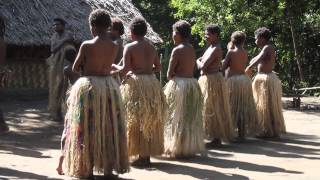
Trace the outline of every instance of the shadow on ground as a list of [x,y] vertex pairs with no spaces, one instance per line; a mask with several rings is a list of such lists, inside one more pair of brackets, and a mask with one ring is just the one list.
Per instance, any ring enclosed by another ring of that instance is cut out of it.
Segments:
[[1,179],[6,180],[13,179],[11,178],[4,178],[7,177],[13,177],[15,179],[40,179],[57,180],[61,180],[57,178],[50,178],[46,176],[38,175],[33,173],[20,171],[11,169],[5,168],[0,167],[0,173],[1,171],[0,178]]

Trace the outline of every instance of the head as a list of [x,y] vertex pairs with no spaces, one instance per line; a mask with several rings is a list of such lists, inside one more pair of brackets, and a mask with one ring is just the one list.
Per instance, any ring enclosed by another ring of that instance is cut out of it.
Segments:
[[122,21],[118,18],[112,18],[111,21],[112,21],[111,34],[113,38],[115,38],[119,37],[124,34],[124,27]]
[[108,28],[109,28],[111,24],[111,20],[109,15],[107,11],[102,9],[97,9],[95,10],[94,10],[90,13],[89,18],[90,29],[92,34],[94,37],[100,34],[102,34],[106,33]]
[[55,18],[53,24],[54,31],[58,33],[63,33],[65,28],[66,22],[64,19],[60,18]]
[[254,32],[255,36],[255,42],[258,47],[261,47],[268,43],[271,37],[271,32],[268,28],[264,27],[260,27],[262,28],[259,28]]
[[141,38],[145,36],[147,32],[147,26],[146,22],[143,18],[139,17],[137,17],[133,19],[130,24],[129,27],[131,35],[131,39],[134,40],[139,39],[137,38]]
[[184,41],[189,39],[191,35],[191,24],[184,20],[180,20],[173,24],[172,29],[173,29],[172,38],[174,42],[175,45],[179,44]]
[[233,45],[239,47],[243,46],[246,39],[246,34],[244,32],[240,31],[236,31],[232,33],[231,37],[231,41]]
[[221,31],[219,26],[215,24],[211,24],[212,25],[208,25],[206,28],[205,34],[205,38],[207,42],[207,43],[212,44],[217,42],[219,38],[220,34],[220,30]]

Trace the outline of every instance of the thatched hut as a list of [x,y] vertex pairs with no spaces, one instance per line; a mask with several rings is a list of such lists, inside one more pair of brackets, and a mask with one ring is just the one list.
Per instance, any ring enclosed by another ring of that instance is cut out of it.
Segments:
[[[75,40],[79,43],[91,37],[87,20],[88,16],[92,9],[101,8],[108,10],[111,16],[120,18],[123,22],[126,30],[131,19],[136,16],[142,16],[138,9],[133,6],[130,0],[47,0],[43,1],[39,0],[5,0],[0,2],[0,15],[5,20],[6,28],[5,40],[7,43],[7,60],[9,64],[14,71],[14,78],[8,84],[7,89],[47,89],[47,77],[45,60],[50,54],[50,39],[52,32],[51,28],[53,18],[58,17],[64,18],[67,22],[66,28],[73,34]],[[153,42],[158,43],[162,41],[158,34],[153,31],[149,24],[147,38]]]

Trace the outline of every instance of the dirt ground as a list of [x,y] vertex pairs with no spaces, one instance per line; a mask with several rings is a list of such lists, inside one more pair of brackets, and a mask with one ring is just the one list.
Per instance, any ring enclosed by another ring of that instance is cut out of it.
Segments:
[[[173,160],[162,158],[152,158],[153,166],[147,169],[140,169],[132,168],[129,174],[120,175],[120,179],[139,179],[154,180],[181,179],[185,180],[194,179],[223,180],[244,180],[248,179],[265,180],[280,180],[284,179],[293,180],[316,180],[320,179],[319,167],[320,163],[320,111],[310,111],[284,110],[284,114],[288,133],[279,140],[271,141],[256,139],[248,139],[245,143],[227,144],[219,148],[207,150],[202,156],[198,156],[187,160]],[[0,136],[0,179],[70,179],[66,176],[57,175],[55,170],[60,152],[60,135],[62,131],[63,123],[55,122],[49,120],[46,108],[47,101],[43,100],[36,100],[34,101],[10,101],[0,102],[0,106],[5,113],[6,118],[11,130],[9,133]],[[315,98],[312,102],[316,104],[320,104],[319,99]],[[302,99],[303,103],[308,101]]]

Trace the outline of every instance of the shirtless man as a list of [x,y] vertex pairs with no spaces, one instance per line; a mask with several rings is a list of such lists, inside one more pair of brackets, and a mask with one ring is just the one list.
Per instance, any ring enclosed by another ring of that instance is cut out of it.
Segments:
[[262,128],[259,133],[259,137],[279,137],[280,133],[285,133],[286,129],[282,111],[282,102],[281,104],[282,91],[281,82],[278,78],[276,74],[272,71],[275,65],[276,61],[276,53],[274,48],[269,41],[271,37],[271,33],[269,29],[263,27],[255,30],[255,42],[258,47],[262,49],[260,53],[250,61],[250,63],[246,70],[247,74],[252,75],[252,68],[257,65],[258,74],[255,76],[252,87],[253,87],[254,98],[256,103],[258,115],[259,122]]
[[112,65],[114,68],[119,69],[121,73],[126,75],[126,79],[121,86],[121,92],[127,112],[128,144],[129,152],[129,156],[135,158],[131,165],[135,166],[150,166],[150,156],[161,155],[163,152],[163,128],[167,110],[164,95],[159,82],[153,73],[158,72],[162,69],[161,68],[160,60],[157,52],[154,46],[147,41],[144,37],[147,31],[147,25],[144,19],[140,18],[134,18],[130,24],[130,30],[132,42],[128,44],[124,47],[124,52],[123,56],[124,62],[123,66]]
[[124,173],[129,170],[129,166],[127,152],[126,129],[124,123],[124,113],[121,106],[121,98],[119,85],[111,75],[110,77],[111,66],[117,56],[118,47],[110,38],[107,34],[107,29],[112,22],[106,10],[98,9],[91,12],[89,18],[90,30],[94,39],[83,42],[81,46],[73,67],[73,71],[78,73],[82,70],[82,77],[77,80],[70,90],[70,95],[68,99],[68,110],[66,114],[66,142],[64,147],[65,161],[68,175],[83,178],[93,176],[93,169],[103,173],[107,177],[112,176],[112,171],[119,173]]
[[229,68],[228,77],[228,81],[229,93],[231,109],[231,116],[235,126],[237,128],[239,140],[242,141],[244,140],[246,135],[250,134],[254,134],[257,128],[257,115],[253,98],[252,90],[251,85],[251,81],[247,75],[245,75],[245,68],[248,61],[248,52],[243,48],[246,36],[243,32],[237,31],[232,33],[231,40],[234,45],[234,49],[229,50],[226,56],[222,66],[222,70]]
[[173,24],[172,38],[176,47],[173,49],[169,63],[167,75],[169,82],[166,84],[164,92],[169,106],[169,117],[166,123],[165,134],[165,152],[168,156],[177,158],[182,157],[189,157],[201,152],[204,148],[203,139],[202,108],[202,97],[200,88],[198,83],[194,76],[194,70],[196,63],[196,57],[194,48],[189,42],[189,38],[191,35],[191,26],[187,21],[181,20]]
[[[2,78],[1,76],[5,76],[6,71],[4,67],[3,67],[5,63],[6,53],[6,45],[4,41],[5,28],[5,24],[2,18],[0,17],[0,84],[2,80]],[[4,133],[9,131],[9,129],[4,119],[2,110],[0,108],[0,134]]]
[[214,146],[221,145],[221,139],[227,141],[232,139],[233,133],[233,128],[230,111],[228,94],[226,90],[226,83],[224,78],[221,72],[219,72],[221,66],[222,54],[222,50],[219,42],[219,38],[220,30],[219,26],[214,24],[206,27],[205,36],[207,42],[209,46],[205,52],[202,57],[197,60],[197,65],[201,72],[201,76],[198,81],[200,85],[204,100],[203,116],[205,133],[206,137],[212,141],[207,145]]
[[55,18],[53,24],[54,32],[51,38],[51,56],[47,59],[49,80],[49,96],[48,109],[50,112],[53,120],[59,121],[63,119],[62,111],[61,107],[63,102],[63,95],[64,91],[63,90],[64,86],[63,82],[63,71],[64,67],[67,63],[64,55],[66,50],[66,46],[69,46],[69,42],[72,42],[73,40],[72,34],[65,30],[66,21],[61,18]]

